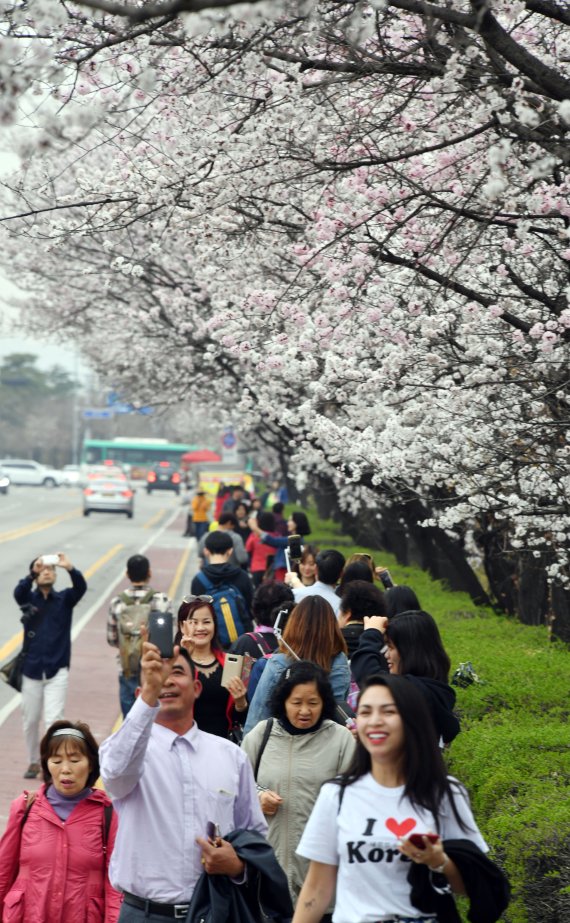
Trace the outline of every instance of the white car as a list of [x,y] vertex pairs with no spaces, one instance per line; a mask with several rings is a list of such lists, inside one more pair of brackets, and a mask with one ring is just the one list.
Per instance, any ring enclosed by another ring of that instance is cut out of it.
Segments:
[[93,512],[125,513],[128,518],[132,518],[134,511],[134,490],[127,481],[113,478],[101,478],[90,479],[83,491],[83,516],[89,516]]
[[10,483],[10,479],[8,475],[0,469],[0,494],[7,495]]
[[9,477],[11,484],[21,485],[42,486],[52,488],[63,483],[63,475],[61,471],[43,465],[33,460],[23,459],[2,459],[0,462],[0,469]]
[[62,469],[62,484],[65,486],[78,486],[84,479],[81,468],[80,466],[70,464],[68,465],[64,465]]

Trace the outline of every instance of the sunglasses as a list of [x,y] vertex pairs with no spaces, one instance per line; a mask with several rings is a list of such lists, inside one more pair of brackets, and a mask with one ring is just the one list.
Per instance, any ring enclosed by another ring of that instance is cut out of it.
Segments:
[[186,595],[182,600],[182,604],[189,604],[198,601],[204,602],[209,604],[213,604],[214,600],[212,596],[208,595]]

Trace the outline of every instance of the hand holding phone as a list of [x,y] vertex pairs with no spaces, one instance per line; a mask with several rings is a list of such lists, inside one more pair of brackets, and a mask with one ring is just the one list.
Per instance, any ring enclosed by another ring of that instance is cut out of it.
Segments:
[[44,566],[56,566],[59,562],[60,558],[59,554],[45,554],[39,559],[41,564]]
[[148,628],[148,640],[159,648],[160,656],[164,659],[169,659],[174,656],[173,635],[173,617],[171,612],[163,612],[154,610],[149,613]]
[[221,679],[221,686],[227,688],[229,680],[236,678],[242,679],[241,677],[244,661],[243,655],[230,653],[226,653],[224,663]]
[[221,842],[222,838],[221,831],[219,825],[212,822],[207,822],[206,833],[207,838],[211,845],[217,848],[221,847]]
[[440,838],[438,834],[426,833],[421,834],[419,833],[414,833],[409,836],[409,842],[415,847],[422,850],[426,848],[426,844],[423,842],[425,837],[431,844],[435,844]]

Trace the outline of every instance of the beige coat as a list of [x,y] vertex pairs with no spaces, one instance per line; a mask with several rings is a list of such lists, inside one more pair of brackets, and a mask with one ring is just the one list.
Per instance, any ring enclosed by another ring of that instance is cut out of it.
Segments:
[[[316,732],[292,736],[273,718],[273,727],[262,756],[257,779],[258,784],[279,794],[284,800],[274,816],[265,816],[269,826],[268,838],[287,877],[292,898],[296,902],[308,868],[308,860],[294,853],[302,834],[322,784],[346,769],[351,761],[355,746],[351,732],[336,722],[325,720]],[[254,768],[267,721],[262,721],[243,740],[242,745]]]

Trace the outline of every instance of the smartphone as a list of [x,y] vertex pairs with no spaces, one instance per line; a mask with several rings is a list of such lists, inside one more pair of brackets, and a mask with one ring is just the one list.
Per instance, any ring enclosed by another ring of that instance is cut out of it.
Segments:
[[425,849],[426,847],[423,841],[423,837],[426,837],[430,843],[435,843],[440,839],[439,835],[435,834],[425,833],[424,834],[414,833],[409,836],[409,841],[417,848],[421,849]]
[[300,535],[295,534],[288,537],[288,545],[289,559],[295,561],[299,561],[302,555],[302,540]]
[[281,609],[278,613],[273,626],[273,631],[279,638],[280,634],[280,624],[282,620],[282,617],[288,615],[288,610]]
[[218,841],[222,839],[221,830],[219,825],[209,821],[206,827],[206,836],[212,845],[216,846],[220,845]]
[[149,641],[158,647],[162,658],[168,659],[173,657],[174,652],[173,647],[173,617],[171,612],[163,612],[156,610],[152,610],[149,615],[148,623]]
[[383,569],[379,574],[381,582],[382,582],[383,586],[387,589],[394,587],[394,583],[393,582],[390,574],[387,569]]
[[221,680],[221,685],[227,688],[228,681],[235,677],[241,678],[243,667],[244,659],[243,655],[230,653],[226,653]]
[[42,565],[49,566],[56,566],[59,562],[59,554],[47,554],[42,556],[40,560]]

